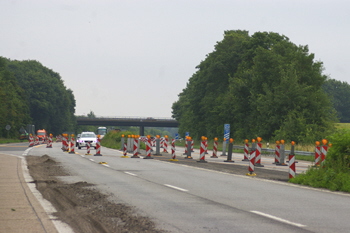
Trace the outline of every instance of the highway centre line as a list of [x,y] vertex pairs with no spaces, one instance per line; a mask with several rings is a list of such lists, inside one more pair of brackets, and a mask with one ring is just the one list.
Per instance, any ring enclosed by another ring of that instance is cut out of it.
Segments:
[[180,191],[187,192],[188,192],[188,190],[180,188],[180,187],[175,186],[167,184],[163,184],[166,186]]
[[126,174],[133,176],[138,176],[136,174],[129,172],[123,172]]
[[292,222],[275,216],[271,215],[261,212],[252,210],[253,211],[249,211],[251,212],[259,215],[262,216],[275,220],[279,221],[280,222],[295,226],[300,227],[306,227],[306,225],[301,224]]

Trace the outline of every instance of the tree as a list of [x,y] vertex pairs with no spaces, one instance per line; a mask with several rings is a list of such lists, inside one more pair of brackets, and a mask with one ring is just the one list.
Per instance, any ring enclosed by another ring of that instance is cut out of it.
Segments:
[[328,98],[322,90],[322,85],[326,79],[322,72],[322,63],[313,61],[315,56],[309,53],[307,46],[296,46],[286,37],[276,33],[258,32],[249,37],[248,31],[225,31],[224,39],[215,45],[215,50],[211,53],[197,66],[198,70],[189,80],[185,89],[179,95],[179,99],[173,105],[173,115],[180,123],[180,132],[190,131],[193,136],[198,137],[205,135],[209,137],[220,136],[223,132],[223,124],[227,123],[231,124],[231,137],[242,138],[253,138],[260,136],[266,139],[281,138],[288,140],[310,140],[324,136],[331,130],[331,122],[335,120],[334,111]]
[[9,134],[11,137],[18,136],[18,130],[28,122],[30,121],[29,110],[25,97],[23,89],[19,86],[15,77],[6,67],[6,60],[0,56],[0,101],[1,105],[0,112],[0,137],[8,136],[5,127],[6,125],[10,125],[12,129]]
[[348,83],[339,81],[333,79],[329,79],[323,84],[323,88],[329,97],[336,111],[340,122],[345,123],[350,123],[350,86]]
[[37,61],[30,60],[28,61],[15,61],[7,60],[7,69],[13,74],[16,79],[18,84],[24,91],[26,99],[25,103],[27,104],[32,122],[27,122],[33,124],[34,124],[37,129],[42,128],[53,134],[58,134],[67,131],[73,131],[76,124],[76,120],[74,115],[75,109],[75,99],[72,90],[66,88],[59,74],[45,67]]

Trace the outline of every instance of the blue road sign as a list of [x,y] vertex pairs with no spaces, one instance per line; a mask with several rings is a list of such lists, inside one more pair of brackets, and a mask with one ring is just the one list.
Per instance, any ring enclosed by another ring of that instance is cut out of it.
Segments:
[[185,136],[190,136],[189,132],[187,132],[186,131]]
[[224,124],[224,137],[227,141],[229,139],[230,135],[230,124]]
[[175,139],[178,140],[179,138],[179,134],[177,132],[175,135]]

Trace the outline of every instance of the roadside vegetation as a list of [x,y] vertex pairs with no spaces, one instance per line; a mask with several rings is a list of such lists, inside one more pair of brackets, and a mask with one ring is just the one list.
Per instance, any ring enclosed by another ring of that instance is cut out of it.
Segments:
[[[76,120],[74,115],[75,109],[75,99],[72,90],[67,88],[59,74],[44,66],[37,61],[32,60],[20,61],[7,59],[0,56],[0,101],[1,105],[0,112],[0,137],[19,138],[21,126],[25,129],[28,124],[35,125],[35,129],[46,129],[49,133],[58,134],[68,131],[74,131]],[[10,125],[11,128],[8,132],[5,128],[6,125]]]
[[350,130],[345,130],[343,129],[330,136],[329,139],[332,143],[332,147],[329,148],[325,162],[318,167],[313,167],[309,169],[306,173],[297,175],[296,178],[291,179],[290,182],[320,188],[325,188],[334,191],[339,191],[350,192]]
[[12,143],[25,142],[28,140],[11,139],[12,138],[6,139],[8,138],[0,138],[0,144]]

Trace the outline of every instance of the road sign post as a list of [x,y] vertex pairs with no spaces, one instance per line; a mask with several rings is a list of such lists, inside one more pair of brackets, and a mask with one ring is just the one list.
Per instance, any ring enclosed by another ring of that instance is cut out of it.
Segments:
[[224,135],[223,148],[221,156],[226,156],[226,146],[230,136],[230,124],[224,124]]

